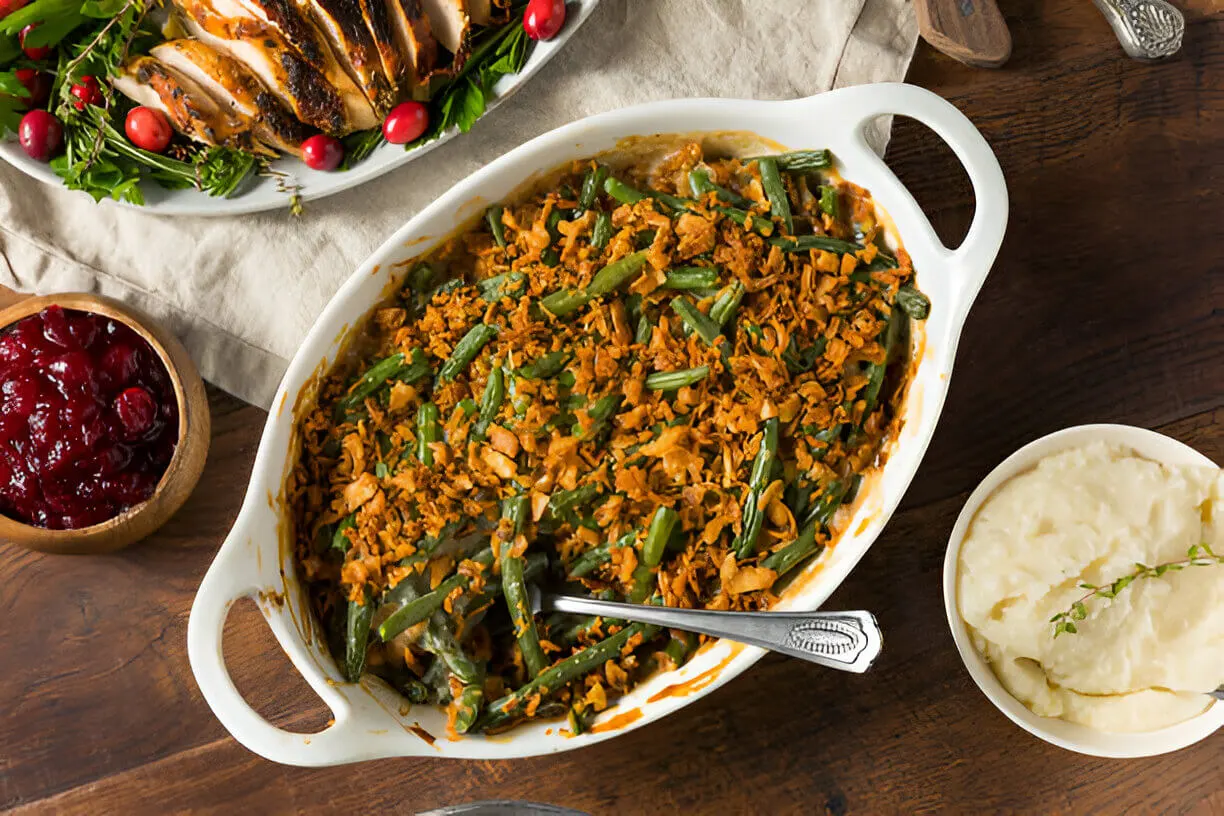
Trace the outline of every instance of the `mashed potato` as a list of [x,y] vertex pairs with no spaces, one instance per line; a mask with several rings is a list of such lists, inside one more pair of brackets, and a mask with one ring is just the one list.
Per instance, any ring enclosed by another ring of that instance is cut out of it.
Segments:
[[1067,609],[1085,593],[1080,583],[1104,585],[1134,571],[1137,562],[1153,566],[1186,558],[1190,546],[1207,542],[1216,553],[1224,553],[1224,477],[1218,469],[1162,466],[1122,448],[1099,443],[1050,455],[1033,469],[1008,481],[984,503],[971,524],[959,557],[958,604],[975,644],[1009,692],[1038,715],[1061,718],[1107,732],[1154,731],[1200,714],[1213,702],[1202,694],[1224,684],[1224,566],[1194,567],[1133,583],[1115,599],[1094,598],[1086,602],[1088,617],[1076,623],[1078,633],[1053,637],[1052,616]]

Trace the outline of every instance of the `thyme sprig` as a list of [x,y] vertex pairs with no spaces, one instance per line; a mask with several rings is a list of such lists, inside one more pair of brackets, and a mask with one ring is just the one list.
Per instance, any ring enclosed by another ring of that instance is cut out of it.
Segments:
[[1206,542],[1189,547],[1186,558],[1153,566],[1136,563],[1135,570],[1106,585],[1096,585],[1085,582],[1078,586],[1088,591],[1067,609],[1053,616],[1049,622],[1054,624],[1054,638],[1064,633],[1077,634],[1076,622],[1085,620],[1087,616],[1087,602],[1095,597],[1114,599],[1137,579],[1152,579],[1159,578],[1170,572],[1180,571],[1188,567],[1224,565],[1224,555],[1217,555]]

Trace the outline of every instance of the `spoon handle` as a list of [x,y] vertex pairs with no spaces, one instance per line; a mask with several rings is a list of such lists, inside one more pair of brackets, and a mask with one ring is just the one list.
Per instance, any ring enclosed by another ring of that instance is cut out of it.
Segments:
[[646,623],[724,638],[788,655],[827,667],[857,673],[865,672],[882,650],[882,634],[874,615],[865,611],[792,613],[788,612],[730,612],[682,609],[603,601],[563,596],[544,595],[541,600],[544,610],[606,617]]

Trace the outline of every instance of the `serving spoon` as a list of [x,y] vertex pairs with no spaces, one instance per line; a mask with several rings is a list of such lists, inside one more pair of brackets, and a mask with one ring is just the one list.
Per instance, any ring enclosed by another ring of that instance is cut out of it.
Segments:
[[528,585],[532,613],[559,612],[603,617],[657,625],[731,640],[787,655],[830,668],[861,674],[869,669],[882,649],[882,633],[874,616],[866,611],[822,612],[751,612],[699,610],[605,601],[544,592],[534,585]]

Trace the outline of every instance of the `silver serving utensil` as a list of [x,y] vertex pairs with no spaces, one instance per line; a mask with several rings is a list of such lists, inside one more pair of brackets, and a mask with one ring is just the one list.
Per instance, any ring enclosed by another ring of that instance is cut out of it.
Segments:
[[1128,55],[1138,60],[1157,60],[1173,55],[1181,48],[1186,23],[1181,12],[1166,0],[1092,0],[1105,16]]
[[1224,701],[1224,685],[1214,691],[1208,693],[1208,695],[1218,700]]
[[738,612],[683,609],[670,607],[612,602],[542,592],[532,584],[528,588],[533,612],[549,611],[596,616],[651,624],[723,638],[773,651],[830,668],[857,673],[866,672],[880,653],[882,646],[882,633],[873,614],[864,611],[826,612]]

